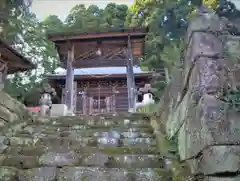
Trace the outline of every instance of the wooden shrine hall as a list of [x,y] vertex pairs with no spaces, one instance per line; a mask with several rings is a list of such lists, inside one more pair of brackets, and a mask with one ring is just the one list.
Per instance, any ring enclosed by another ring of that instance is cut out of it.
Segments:
[[[13,49],[7,41],[0,38],[0,67],[2,67],[0,72],[4,74],[3,76],[6,76],[6,74],[11,74],[17,72],[21,72],[36,68],[36,65],[19,53],[14,49]],[[3,69],[5,70],[2,70]]]
[[55,45],[59,55],[62,71],[46,75],[50,85],[55,89],[63,104],[66,104],[69,110],[79,114],[99,114],[125,112],[134,112],[136,108],[137,96],[137,89],[146,86],[144,85],[150,83],[152,76],[152,72],[143,71],[137,66],[143,56],[145,37],[147,32],[146,29],[127,29],[120,31],[101,32],[89,33],[70,33],[48,34],[49,40],[53,41]]
[[4,40],[0,38],[0,90],[1,92],[4,88],[4,85],[6,78],[8,74],[12,74],[17,72],[21,72],[29,70],[36,68],[36,64],[35,66],[31,61],[24,57],[14,49],[11,47],[9,43]]

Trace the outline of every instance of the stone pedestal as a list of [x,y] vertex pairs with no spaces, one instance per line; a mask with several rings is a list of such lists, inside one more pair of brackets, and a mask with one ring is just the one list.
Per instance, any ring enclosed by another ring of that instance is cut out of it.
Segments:
[[66,116],[68,112],[67,107],[65,104],[52,104],[51,116],[55,117],[56,116]]
[[47,105],[41,105],[40,110],[40,116],[44,117],[47,116],[47,112],[49,111],[49,106]]

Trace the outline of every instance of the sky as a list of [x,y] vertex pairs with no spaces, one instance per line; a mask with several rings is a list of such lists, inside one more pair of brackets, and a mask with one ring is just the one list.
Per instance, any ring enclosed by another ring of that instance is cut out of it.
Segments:
[[235,3],[236,6],[239,10],[240,8],[240,0],[229,0],[232,1],[234,3]]
[[133,0],[33,0],[33,3],[31,8],[34,13],[36,14],[38,19],[43,20],[49,15],[53,14],[59,16],[60,20],[64,20],[69,13],[72,8],[77,4],[85,4],[86,6],[87,7],[92,4],[98,5],[100,8],[104,8],[108,3],[113,2],[118,4],[122,4],[131,5],[133,2]]

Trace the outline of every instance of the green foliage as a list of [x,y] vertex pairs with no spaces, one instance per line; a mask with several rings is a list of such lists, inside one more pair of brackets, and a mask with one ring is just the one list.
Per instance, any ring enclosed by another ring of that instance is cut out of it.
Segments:
[[73,7],[66,19],[64,24],[68,27],[63,31],[76,31],[80,32],[97,31],[107,31],[110,29],[116,29],[123,28],[128,8],[126,5],[118,5],[115,3],[109,3],[104,9],[100,9],[99,7],[95,5],[91,5],[87,8],[82,4],[77,5]]
[[138,108],[137,111],[137,112],[142,113],[150,114],[150,115],[154,113],[155,112],[157,108],[155,104],[149,104],[147,105],[146,105],[143,107]]
[[51,42],[46,39],[45,32],[46,30],[43,24],[37,20],[35,14],[25,11],[23,16],[19,17],[20,18],[13,20],[16,26],[12,27],[12,30],[7,32],[9,33],[4,36],[8,39],[12,41],[16,49],[22,54],[30,59],[37,65],[37,69],[29,71],[22,73],[17,73],[8,77],[8,80],[5,89],[9,94],[21,101],[24,101],[25,97],[30,90],[38,85],[42,81],[44,73],[51,72],[57,68],[58,60],[55,48]]
[[222,98],[222,100],[228,103],[229,107],[234,109],[238,111],[240,111],[240,88],[235,88],[237,89],[229,89],[225,90],[224,95]]
[[47,30],[49,32],[54,32],[63,31],[63,30],[65,27],[63,23],[58,17],[59,16],[53,15],[48,16],[42,23],[43,25]]
[[15,33],[14,32],[15,29],[20,29],[20,25],[18,23],[18,17],[25,16],[25,13],[28,9],[32,2],[32,0],[1,0],[0,3],[0,38],[6,38],[6,37],[11,41],[13,41],[17,34]]
[[240,45],[240,39],[238,37],[230,36],[223,36],[222,38],[221,36],[221,40],[226,43],[225,44],[223,53],[224,58],[228,59],[233,64],[239,64],[240,62],[240,51],[239,53]]
[[[217,13],[221,16],[225,16],[229,18],[235,17],[235,19],[239,15],[239,11],[236,8],[230,1],[224,0],[177,0],[179,1],[171,0],[160,0],[135,0],[133,4],[130,8],[126,20],[126,24],[131,27],[136,27],[140,26],[149,28],[149,32],[146,38],[145,53],[144,61],[143,66],[150,69],[160,70],[163,66],[167,68],[171,76],[171,71],[175,66],[180,64],[180,53],[183,48],[183,41],[190,19],[198,6],[202,4],[202,3],[211,8],[215,9]],[[163,87],[161,83],[159,87],[155,87],[160,90],[156,94],[160,99]],[[156,79],[156,83],[160,80]]]
[[[137,110],[138,112],[143,113],[144,113],[150,116],[151,120],[152,127],[154,128],[154,132],[156,136],[157,142],[157,149],[159,153],[164,159],[168,159],[171,160],[171,164],[170,168],[166,169],[166,168],[162,169],[160,168],[156,171],[158,175],[161,179],[162,180],[183,181],[191,175],[189,168],[189,167],[186,163],[182,163],[179,158],[178,145],[178,137],[176,136],[169,138],[164,131],[161,131],[161,129],[158,124],[163,124],[163,123],[156,122],[156,118],[154,113],[159,109],[159,105],[157,104],[149,104],[144,107]],[[164,124],[164,129],[165,129],[165,125]]]
[[[142,64],[142,66],[148,67],[150,70],[153,69],[157,71],[164,71],[163,67],[167,68],[169,73],[171,74],[171,70],[174,66],[180,62],[180,54],[182,47],[182,40],[186,31],[188,23],[189,16],[193,10],[194,6],[190,4],[185,1],[177,1],[169,0],[171,1],[145,0],[135,0],[128,13],[127,21],[130,27],[143,26],[149,28],[149,32],[146,38],[145,51],[145,60]],[[162,80],[161,76],[155,79],[155,83],[153,83],[153,87],[159,89],[155,94],[157,98],[160,98],[164,89],[166,84],[166,80]]]
[[[188,165],[185,163],[181,163],[179,159],[178,148],[178,143],[177,138],[176,136],[172,138],[171,139],[167,137],[167,135],[162,132],[158,129],[156,129],[155,132],[157,139],[158,150],[161,156],[166,159],[170,159],[172,163],[171,164],[170,170],[166,173],[167,172],[159,172],[159,174],[163,179],[164,180],[167,178],[171,178],[171,180],[178,181],[184,181],[190,175],[190,171]],[[152,117],[153,120],[156,118]]]

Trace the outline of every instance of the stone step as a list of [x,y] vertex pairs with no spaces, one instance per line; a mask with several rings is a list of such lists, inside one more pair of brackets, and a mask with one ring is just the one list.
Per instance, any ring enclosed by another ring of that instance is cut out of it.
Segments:
[[[76,117],[60,117],[62,118],[50,119],[47,122],[45,119],[44,123],[48,125],[56,125],[60,126],[61,125],[68,126],[77,125],[75,124],[84,125],[88,125],[93,126],[91,125],[99,126],[103,125],[106,126],[123,125],[127,125],[140,126],[149,125],[150,123],[149,119],[140,119],[134,120],[130,119],[126,119],[118,117],[111,119],[99,119],[95,117],[92,117],[88,119],[84,118]],[[36,121],[38,122],[34,122],[34,124],[41,123],[43,122],[41,121]]]
[[96,181],[160,181],[162,177],[158,176],[159,172],[160,169],[153,169],[149,168],[141,169],[131,169],[111,168],[99,168],[79,167],[73,167],[69,168],[63,168],[59,169],[57,176],[57,180],[62,181],[75,180]]
[[27,125],[32,126],[36,126],[55,127],[68,127],[77,129],[81,128],[80,129],[99,128],[110,128],[115,127],[132,128],[149,128],[152,126],[148,123],[144,122],[137,121],[139,122],[133,122],[129,121],[125,122],[114,122],[110,120],[100,121],[96,122],[92,121],[83,122],[79,121],[69,121],[67,120],[62,122],[56,121],[42,123],[40,122],[32,122],[29,124]]
[[95,167],[118,168],[157,168],[162,165],[164,165],[164,160],[159,157],[161,156],[155,155],[120,155],[114,154],[110,155],[101,153],[78,153],[70,150],[63,152],[47,152],[38,156],[25,156],[20,154],[10,155],[3,155],[5,154],[0,155],[0,162],[1,166],[15,167],[19,169],[26,169],[39,167],[50,166],[58,167],[69,166],[80,166]]
[[93,127],[88,127],[76,125],[72,127],[67,127],[49,126],[42,125],[40,126],[28,126],[18,131],[22,131],[24,130],[27,132],[32,133],[36,132],[38,133],[44,131],[58,132],[65,131],[86,131],[90,130],[103,131],[113,131],[122,132],[126,131],[131,132],[144,132],[153,133],[153,131],[152,127],[148,126],[149,127],[143,127],[139,128],[133,127]]
[[92,154],[87,153],[87,154],[81,156],[81,166],[88,166],[90,167],[95,166],[99,167],[116,168],[157,168],[162,165],[163,166],[164,165],[164,161],[160,156],[156,155],[111,155],[99,153],[90,153]]
[[102,147],[79,147],[79,145],[77,145],[69,147],[56,146],[48,147],[37,145],[35,146],[27,146],[29,147],[23,146],[6,146],[4,150],[0,153],[10,155],[20,154],[24,156],[36,156],[41,155],[48,152],[52,152],[63,151],[63,152],[70,149],[75,152],[84,154],[87,153],[95,153],[110,154],[108,155],[115,154],[121,155],[126,154],[136,154],[140,155],[147,154],[157,154],[157,150],[156,147],[143,147],[141,146],[133,148],[127,147],[108,147],[110,148]]
[[40,133],[44,132],[44,131],[48,133],[50,132],[54,133],[67,131],[74,132],[89,132],[87,131],[94,132],[108,132],[110,131],[115,132],[113,131],[120,133],[127,132],[131,133],[131,132],[135,133],[137,132],[142,133],[146,133],[153,134],[153,130],[152,127],[139,128],[135,128],[117,127],[108,128],[106,127],[102,128],[98,128],[94,127],[93,128],[89,128],[82,126],[83,127],[79,126],[67,127],[49,126],[40,125],[38,126],[28,126],[23,129],[20,131],[17,132],[24,132],[28,134],[36,133]]
[[131,129],[120,129],[114,128],[109,131],[109,129],[99,129],[101,130],[96,129],[78,130],[69,130],[71,129],[65,127],[63,128],[55,128],[59,130],[56,131],[51,128],[47,127],[41,127],[43,126],[40,127],[36,127],[34,128],[30,127],[26,127],[24,130],[17,132],[15,136],[20,135],[30,135],[35,136],[33,135],[46,136],[50,136],[54,135],[63,136],[82,136],[89,137],[94,136],[105,137],[109,137],[109,136],[113,137],[130,138],[143,137],[147,137],[151,138],[155,136],[152,129],[151,128]]
[[51,167],[42,167],[29,169],[21,170],[11,167],[4,167],[0,167],[1,179],[5,181],[11,181],[15,180],[22,181],[38,181],[42,180],[47,181],[87,181],[158,181],[162,180],[162,175],[166,175],[166,171],[158,168],[144,168],[140,169],[112,168],[88,167],[65,167],[61,168]]
[[121,114],[116,116],[106,115],[98,115],[90,116],[92,115],[82,116],[66,116],[56,117],[49,119],[52,121],[56,120],[62,122],[60,121],[64,121],[69,120],[69,121],[76,120],[91,120],[95,121],[104,120],[111,120],[113,122],[117,122],[125,120],[137,121],[142,120],[148,122],[150,121],[149,116],[148,116],[144,113],[140,113],[130,114],[126,113],[128,114]]
[[129,147],[136,146],[141,146],[139,145],[146,146],[146,145],[151,146],[156,145],[156,140],[152,138],[118,138],[98,137],[80,137],[82,136],[76,137],[77,136],[69,137],[59,137],[55,136],[49,137],[51,136],[43,137],[37,137],[33,138],[29,136],[25,136],[27,137],[10,137],[9,140],[9,145],[13,146],[22,145],[30,146],[33,145],[41,145],[45,146],[54,145],[64,145],[67,147],[72,145],[87,146],[110,146],[114,147],[125,146],[131,146]]

